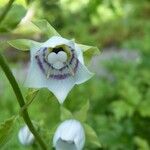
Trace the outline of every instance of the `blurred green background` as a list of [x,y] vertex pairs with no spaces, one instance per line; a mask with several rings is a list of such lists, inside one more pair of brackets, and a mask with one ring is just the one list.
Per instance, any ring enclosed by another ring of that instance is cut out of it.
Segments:
[[[90,108],[88,115],[87,123],[91,125],[96,130],[99,140],[102,144],[102,148],[98,148],[91,144],[87,143],[85,147],[86,150],[150,150],[150,1],[148,0],[25,0],[15,0],[5,17],[0,20],[0,42],[11,39],[24,38],[33,39],[37,41],[45,41],[47,37],[37,29],[29,22],[36,19],[47,19],[51,24],[62,36],[70,39],[75,38],[78,43],[96,46],[101,50],[101,55],[94,57],[89,65],[92,71],[96,71],[96,75],[89,81],[79,86],[75,86],[65,101],[64,106],[73,112],[81,108],[89,99],[90,103]],[[50,146],[52,145],[49,139],[50,130],[60,122],[60,114],[59,105],[56,99],[50,94],[48,90],[44,89],[39,92],[31,106],[29,106],[29,112],[33,121],[41,127],[41,130]],[[2,43],[0,50],[6,57],[10,65],[15,76],[19,83],[23,93],[26,94],[27,90],[23,86],[29,60],[29,52],[24,52],[18,51]],[[3,122],[5,119],[18,114],[19,110],[18,104],[11,88],[2,70],[0,70],[0,122]],[[37,149],[36,144],[32,147],[24,147],[18,142],[17,135],[19,128],[23,125],[23,121],[19,119],[12,136],[13,136],[2,150],[14,150]],[[0,17],[9,1],[7,0],[0,0]]]

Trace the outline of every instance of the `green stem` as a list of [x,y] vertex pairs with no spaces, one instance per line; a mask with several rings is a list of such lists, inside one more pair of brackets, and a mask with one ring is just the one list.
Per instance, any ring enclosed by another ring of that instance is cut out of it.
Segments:
[[[2,55],[0,53],[0,65],[2,68],[10,83],[17,98],[19,104],[22,110],[22,108],[24,108],[25,104],[25,102],[22,94],[17,82],[12,73],[6,61]],[[47,147],[44,142],[41,138],[40,136],[35,129],[32,123],[28,113],[27,110],[27,109],[23,109],[22,114],[22,116],[25,122],[30,130],[33,134],[35,138],[36,139],[43,150],[47,150]]]
[[0,17],[0,24],[2,21],[5,17],[9,11],[12,5],[15,0],[9,0],[9,1],[4,10],[1,14]]

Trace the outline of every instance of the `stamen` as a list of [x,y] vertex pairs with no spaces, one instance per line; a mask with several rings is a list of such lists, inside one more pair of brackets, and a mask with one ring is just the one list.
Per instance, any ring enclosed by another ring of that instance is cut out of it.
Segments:
[[50,75],[50,69],[48,69],[46,78],[49,79]]
[[66,64],[72,76],[76,75],[75,74],[73,68],[71,68],[71,67],[66,61]]
[[43,73],[45,73],[45,70],[43,65],[38,55],[36,55],[35,58],[37,60],[38,66],[39,66]]

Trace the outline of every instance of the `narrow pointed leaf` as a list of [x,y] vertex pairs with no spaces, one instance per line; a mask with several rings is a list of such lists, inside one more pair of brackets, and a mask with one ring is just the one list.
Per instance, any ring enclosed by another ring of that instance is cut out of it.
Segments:
[[13,128],[16,120],[16,117],[13,117],[7,120],[1,124],[0,125],[0,149],[10,140],[12,133]]
[[94,46],[90,46],[81,44],[77,44],[81,49],[84,53],[85,58],[84,56],[86,62],[88,63],[91,59],[93,56],[100,54],[100,50],[96,47]]
[[21,108],[21,112],[22,111],[28,108],[31,103],[32,103],[36,96],[39,90],[37,89],[30,88],[28,89],[25,99],[26,97],[26,104]]
[[77,45],[82,49],[83,52],[90,51],[92,51],[94,53],[99,53],[100,51],[97,47],[93,46],[86,45],[80,44]]
[[27,92],[26,97],[25,96],[27,103],[28,103],[32,102],[34,98],[35,98],[39,91],[38,89],[29,88]]
[[7,42],[13,47],[19,50],[26,51],[27,51],[32,47],[36,46],[40,46],[42,44],[40,43],[32,40],[22,39],[18,39],[14,40],[11,40]]
[[[21,22],[22,18],[26,15],[27,9],[22,5],[14,3],[11,7],[12,8],[8,10],[10,11],[7,10],[8,12],[4,19],[3,20],[0,24],[0,33],[5,32],[9,32],[16,28],[19,23]],[[0,9],[0,14],[4,11],[2,7]],[[1,4],[3,2],[1,1],[0,1]],[[6,2],[6,0],[3,1]]]
[[87,141],[94,146],[99,147],[101,147],[101,144],[100,143],[97,135],[93,128],[87,124],[84,123],[84,127]]
[[87,115],[89,108],[89,101],[87,101],[85,105],[78,111],[74,113],[74,115],[75,119],[76,119],[82,122],[86,121],[87,117]]
[[39,20],[37,21],[33,21],[32,23],[38,27],[41,31],[43,33],[47,35],[47,37],[56,36],[60,36],[60,34],[49,24],[47,20]]
[[63,121],[69,119],[73,119],[74,118],[72,114],[69,110],[62,106],[60,108],[60,113],[61,113],[60,117],[61,121]]

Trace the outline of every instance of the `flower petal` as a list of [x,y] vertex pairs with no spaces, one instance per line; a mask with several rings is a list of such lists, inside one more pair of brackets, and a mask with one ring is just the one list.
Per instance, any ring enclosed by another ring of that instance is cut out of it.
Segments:
[[34,137],[30,130],[29,130],[27,126],[22,127],[19,131],[18,136],[18,137],[21,144],[25,145],[29,145],[33,144],[34,140]]
[[67,96],[67,95],[71,89],[72,89],[75,84],[75,81],[73,77],[69,77],[65,79],[55,79],[49,78],[48,80],[41,70],[38,65],[36,60],[34,59],[36,58],[32,58],[32,59],[29,71],[25,82],[25,86],[33,88],[42,88],[46,87],[47,88],[56,96],[60,103],[64,103],[63,102]]
[[50,39],[43,43],[42,47],[49,47],[53,48],[59,45],[63,45],[63,44],[71,47],[74,48],[74,42],[70,40],[63,38],[59,36],[54,36],[50,38]]
[[79,46],[77,45],[79,44],[75,44],[75,50],[77,54],[78,59],[83,65],[84,63],[83,52]]
[[76,84],[80,84],[90,79],[94,74],[95,73],[91,73],[86,67],[87,66],[85,66],[79,62],[76,74],[75,75]]
[[[38,45],[33,45],[35,46],[31,47],[30,52],[31,60],[31,62],[34,56],[35,58],[35,55],[40,48],[40,46]],[[42,44],[41,43],[41,45],[42,45]]]
[[47,82],[47,87],[57,98],[60,103],[63,103],[68,94],[75,84],[75,80],[71,77],[68,77],[68,78],[60,80],[58,79],[48,79]]
[[76,147],[75,143],[74,142],[70,143],[66,142],[68,141],[64,141],[61,139],[59,139],[56,144],[56,148],[55,146],[56,150],[78,150]]
[[37,64],[36,60],[34,60],[36,59],[32,57],[31,59],[32,59],[28,73],[25,83],[25,86],[33,88],[41,88],[46,87],[46,83],[47,81],[45,76],[42,72]]

